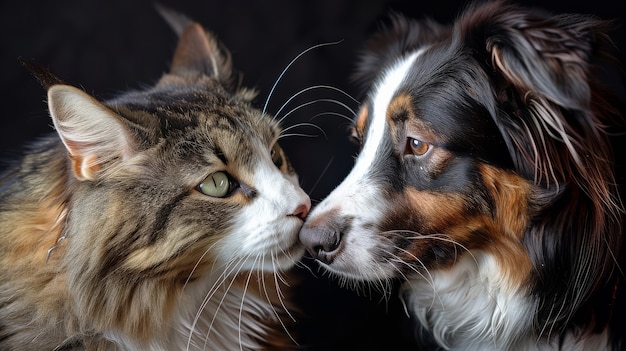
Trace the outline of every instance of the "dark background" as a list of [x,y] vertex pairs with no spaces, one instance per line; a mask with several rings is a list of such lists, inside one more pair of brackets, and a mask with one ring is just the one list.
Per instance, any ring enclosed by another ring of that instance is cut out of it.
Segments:
[[[17,60],[21,58],[38,61],[68,83],[79,86],[100,99],[105,99],[129,89],[137,89],[154,83],[168,67],[176,42],[176,36],[155,10],[153,0],[55,1],[4,0],[0,6],[0,75],[2,79],[0,101],[0,156],[6,158],[19,153],[24,142],[52,130],[44,101],[46,93]],[[466,2],[459,0],[433,0],[429,1],[375,0],[262,1],[222,0],[186,1],[162,0],[160,3],[186,14],[214,32],[232,52],[235,66],[241,72],[244,86],[257,88],[260,93],[255,104],[262,107],[273,84],[290,61],[304,50],[318,44],[334,42],[339,43],[318,48],[304,55],[287,71],[270,100],[267,111],[274,113],[296,92],[314,85],[326,85],[341,89],[358,100],[363,96],[349,80],[365,39],[380,26],[381,22],[391,10],[415,17],[429,16],[443,22],[451,22]],[[398,321],[403,318],[402,309],[396,298],[386,303],[376,291],[362,291],[358,296],[322,278],[304,282],[302,296],[313,319],[301,323],[306,326],[305,343],[316,344],[319,350],[350,349],[373,350],[403,348],[391,347],[393,340],[401,341],[405,336]],[[281,115],[301,104],[320,100],[297,110],[285,119],[284,125],[289,126],[304,122],[313,123],[321,129],[304,126],[293,129],[292,133],[317,135],[286,138],[281,142],[300,176],[303,187],[316,203],[337,185],[350,168],[355,150],[346,139],[349,122],[336,115],[315,116],[323,112],[331,112],[351,117],[358,104],[345,95],[329,89],[316,89],[291,102]],[[626,47],[623,1],[608,0],[538,1],[525,0],[517,3],[541,7],[552,12],[572,12],[598,15],[605,19],[617,19],[619,26],[612,36],[619,50],[617,55],[624,62]],[[625,81],[622,76],[615,79],[618,85]]]

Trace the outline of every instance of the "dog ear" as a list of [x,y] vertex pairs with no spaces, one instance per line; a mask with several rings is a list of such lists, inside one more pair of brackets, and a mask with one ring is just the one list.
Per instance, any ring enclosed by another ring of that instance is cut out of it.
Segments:
[[[606,68],[610,57],[605,50],[610,47],[607,34],[613,27],[611,22],[584,15],[549,15],[540,11],[523,9],[505,2],[496,1],[483,4],[466,12],[454,28],[454,40],[469,50],[488,75],[498,107],[493,117],[507,144],[517,172],[536,185],[539,191],[532,199],[539,204],[551,204],[549,212],[539,207],[537,213],[542,212],[525,237],[525,244],[533,262],[541,262],[541,268],[537,270],[537,290],[547,292],[544,304],[539,311],[538,323],[546,326],[553,322],[555,330],[573,316],[578,307],[598,286],[599,281],[609,272],[614,256],[611,250],[619,246],[623,210],[616,186],[612,163],[613,155],[606,128],[619,121],[618,112],[607,100],[608,92],[602,87],[598,68]],[[562,313],[554,314],[553,306],[564,306]],[[553,276],[563,277],[556,282]]]
[[596,61],[594,56],[598,53],[597,46],[604,39],[611,26],[610,22],[599,20],[591,16],[566,14],[552,17],[539,11],[520,10],[514,6],[498,2],[493,2],[481,7],[481,11],[469,11],[467,16],[460,21],[458,33],[468,33],[475,36],[476,44],[484,46],[493,69],[501,73],[506,81],[516,87],[522,95],[529,92],[543,97],[563,107],[584,110],[589,109],[591,94],[589,83],[592,65]]
[[375,34],[367,41],[365,49],[362,53],[359,60],[356,71],[352,78],[358,84],[364,89],[368,88],[377,77],[382,74],[381,69],[394,60],[407,54],[407,53],[435,42],[449,35],[451,27],[442,25],[431,19],[415,20],[407,18],[399,14],[390,14],[388,25],[387,23],[382,30]]
[[601,167],[593,161],[605,159],[606,148],[602,145],[589,145],[603,139],[601,128],[607,110],[603,111],[602,97],[598,96],[598,86],[595,68],[600,59],[608,57],[601,51],[611,27],[610,22],[583,15],[566,15],[550,16],[540,11],[524,9],[502,2],[491,2],[469,11],[458,21],[454,31],[454,37],[475,52],[475,57],[492,77],[497,98],[511,118],[500,118],[496,122],[509,138],[509,147],[519,171],[539,183],[565,182],[566,174],[578,174],[578,180],[586,178],[593,179]]

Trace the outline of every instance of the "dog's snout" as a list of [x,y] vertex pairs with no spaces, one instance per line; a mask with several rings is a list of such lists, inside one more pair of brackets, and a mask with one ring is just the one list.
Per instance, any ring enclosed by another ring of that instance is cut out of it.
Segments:
[[312,257],[326,264],[331,264],[339,250],[341,242],[341,235],[340,231],[325,225],[317,226],[311,226],[305,225],[301,230],[299,236],[300,240],[306,248]]

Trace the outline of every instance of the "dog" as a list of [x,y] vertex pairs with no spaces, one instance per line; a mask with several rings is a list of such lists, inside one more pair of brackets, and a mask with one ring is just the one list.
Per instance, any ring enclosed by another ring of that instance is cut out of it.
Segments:
[[354,166],[344,180],[312,211],[298,237],[324,270],[348,285],[390,287],[399,281],[401,298],[415,326],[413,333],[417,342],[428,349],[472,350],[573,349],[595,350],[624,348],[624,298],[623,208],[613,152],[613,133],[623,127],[619,113],[620,103],[600,84],[600,68],[610,64],[608,34],[612,29],[612,23],[585,15],[553,15],[501,1],[469,5],[450,27],[428,19],[419,21],[393,14],[390,25],[372,38],[357,70],[356,78],[370,88],[355,119],[352,135],[360,147]]

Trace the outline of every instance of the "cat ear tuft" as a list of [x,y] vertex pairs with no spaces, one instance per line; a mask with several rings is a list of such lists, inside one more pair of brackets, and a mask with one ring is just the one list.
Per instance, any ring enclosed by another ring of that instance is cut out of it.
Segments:
[[232,72],[232,61],[230,52],[220,43],[214,35],[204,30],[202,26],[192,21],[181,15],[176,16],[178,17],[166,16],[174,29],[179,35],[179,41],[172,62],[170,73],[184,77],[188,74],[195,74],[200,73],[216,79],[224,84],[229,85],[231,80]]
[[47,89],[54,85],[59,84],[63,84],[62,80],[54,75],[47,69],[41,65],[33,61],[28,60],[21,58],[19,60],[22,65],[29,70],[42,86]]
[[185,28],[194,23],[190,18],[170,8],[159,3],[155,3],[155,8],[175,32],[179,36],[179,38]]
[[97,178],[97,174],[106,164],[115,159],[124,159],[130,157],[133,149],[131,139],[127,129],[119,116],[95,99],[83,91],[68,85],[53,85],[48,90],[48,103],[50,112],[55,128],[67,150],[72,163],[75,176],[80,180],[93,180]]

